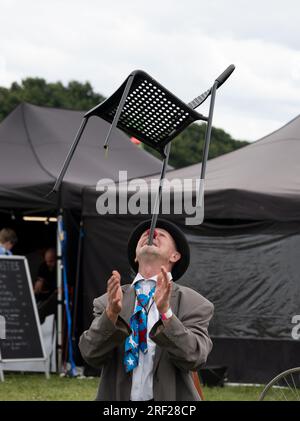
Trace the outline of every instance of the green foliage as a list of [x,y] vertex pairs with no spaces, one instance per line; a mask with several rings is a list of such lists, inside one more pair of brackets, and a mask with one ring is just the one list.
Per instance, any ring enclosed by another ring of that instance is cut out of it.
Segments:
[[[201,162],[203,153],[205,134],[206,124],[193,124],[187,128],[172,141],[172,144],[169,163],[175,168],[179,168]],[[223,130],[218,128],[213,128],[212,132],[208,158],[210,159],[232,151],[248,144],[248,142],[235,140],[227,133]],[[160,155],[144,144],[145,149],[159,158]]]
[[0,87],[0,121],[4,119],[16,106],[22,102],[28,102],[32,104],[57,108],[63,108],[75,110],[87,110],[93,107],[103,100],[104,97],[94,92],[89,82],[82,83],[75,81],[70,81],[66,87],[61,82],[47,83],[43,78],[26,78],[19,84],[15,82],[8,88]]

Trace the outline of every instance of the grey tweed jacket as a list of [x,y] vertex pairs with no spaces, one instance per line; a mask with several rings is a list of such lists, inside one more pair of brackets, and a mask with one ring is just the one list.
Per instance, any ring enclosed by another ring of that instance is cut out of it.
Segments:
[[[196,371],[205,363],[212,346],[207,329],[214,310],[213,304],[198,293],[187,287],[172,283],[171,304],[173,316],[166,322],[159,320],[153,327],[149,335],[156,344],[153,372],[153,392],[155,401],[195,401],[200,399],[192,379],[191,371]],[[105,401],[128,401],[130,397],[132,381],[132,373],[126,373],[123,365],[125,339],[132,332],[129,326],[130,318],[134,310],[135,300],[135,292],[131,285],[122,285],[123,295],[123,304],[122,309],[115,326],[108,318],[105,311],[107,300],[106,294],[94,300],[94,319],[89,329],[83,333],[80,339],[79,346],[82,355],[86,362],[92,366],[103,369],[98,392],[96,400]]]

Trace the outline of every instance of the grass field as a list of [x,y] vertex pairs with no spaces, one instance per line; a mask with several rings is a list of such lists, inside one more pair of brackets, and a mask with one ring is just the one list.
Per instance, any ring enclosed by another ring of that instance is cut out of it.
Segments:
[[[5,382],[0,384],[0,401],[18,400],[25,401],[77,401],[94,400],[96,394],[98,383],[98,378],[86,378],[82,379],[76,378],[62,378],[56,375],[52,375],[48,381],[43,374],[19,374],[5,373]],[[222,388],[212,388],[204,387],[204,392],[205,400],[212,401],[257,401],[262,388],[249,386],[226,386]]]

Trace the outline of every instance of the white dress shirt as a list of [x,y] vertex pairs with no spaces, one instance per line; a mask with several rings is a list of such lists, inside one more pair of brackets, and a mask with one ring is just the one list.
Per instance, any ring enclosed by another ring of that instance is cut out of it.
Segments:
[[[160,316],[152,296],[147,307],[151,306],[148,314],[147,325],[147,342],[148,352],[145,354],[140,351],[139,354],[139,362],[137,367],[133,371],[132,376],[131,401],[145,401],[153,399],[153,369],[156,345],[149,337],[149,333],[154,325],[159,319]],[[145,280],[139,272],[132,283],[132,287],[137,282],[143,279],[139,284],[143,294],[149,294],[150,290],[155,286],[157,279],[157,275],[149,279]],[[168,272],[169,279],[172,279],[171,273]],[[134,306],[137,307],[137,299]]]

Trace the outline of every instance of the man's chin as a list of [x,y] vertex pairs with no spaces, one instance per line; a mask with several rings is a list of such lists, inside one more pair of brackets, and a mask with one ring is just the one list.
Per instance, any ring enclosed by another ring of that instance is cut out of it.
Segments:
[[147,245],[142,246],[140,249],[138,254],[141,256],[144,255],[156,255],[156,256],[161,254],[160,250],[157,246],[153,245],[155,244],[151,245],[145,244]]

